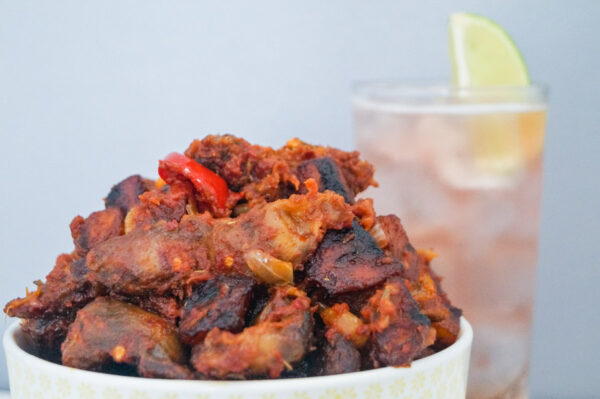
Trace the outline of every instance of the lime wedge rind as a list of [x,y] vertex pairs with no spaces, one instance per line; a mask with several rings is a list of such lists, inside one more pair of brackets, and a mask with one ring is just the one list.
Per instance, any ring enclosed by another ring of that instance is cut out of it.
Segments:
[[526,65],[522,56],[511,37],[495,22],[485,17],[469,13],[453,13],[450,18],[449,30],[450,44],[454,84],[461,87],[493,86],[502,85],[513,85],[517,86],[528,85],[530,81]]

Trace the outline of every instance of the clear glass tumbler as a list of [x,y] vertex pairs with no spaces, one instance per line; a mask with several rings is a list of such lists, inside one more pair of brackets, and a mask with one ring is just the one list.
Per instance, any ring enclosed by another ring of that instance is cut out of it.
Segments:
[[415,247],[434,249],[438,256],[433,265],[444,280],[443,286],[456,306],[461,307],[475,330],[468,391],[468,398],[526,398],[530,349],[530,340],[537,256],[542,178],[542,159],[546,114],[546,90],[540,86],[475,88],[458,88],[447,86],[410,86],[387,82],[372,82],[355,85],[353,102],[357,149],[376,166],[375,178],[382,187],[369,190],[363,195],[374,198],[378,214],[395,213],[399,215]]

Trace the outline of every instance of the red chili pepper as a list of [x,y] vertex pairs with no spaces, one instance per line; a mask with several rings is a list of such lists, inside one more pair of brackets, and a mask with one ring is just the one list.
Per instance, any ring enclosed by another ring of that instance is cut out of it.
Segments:
[[159,161],[159,167],[158,172],[160,176],[166,183],[171,184],[178,180],[182,180],[182,177],[191,181],[196,190],[203,196],[203,200],[213,207],[214,212],[221,215],[227,210],[227,203],[230,193],[226,182],[219,176],[207,168],[196,162],[192,159],[184,155],[173,152],[166,156],[164,160]]

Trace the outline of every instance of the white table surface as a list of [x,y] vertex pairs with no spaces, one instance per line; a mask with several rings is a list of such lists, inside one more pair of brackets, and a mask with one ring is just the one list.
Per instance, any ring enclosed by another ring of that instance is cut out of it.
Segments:
[[0,390],[0,399],[10,399],[10,395],[9,392]]

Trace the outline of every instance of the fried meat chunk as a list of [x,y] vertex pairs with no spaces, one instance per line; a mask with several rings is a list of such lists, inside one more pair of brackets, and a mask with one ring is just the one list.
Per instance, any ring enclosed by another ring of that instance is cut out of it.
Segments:
[[239,332],[244,328],[246,314],[252,294],[253,289],[256,284],[253,279],[246,277],[238,277],[219,276],[200,284],[193,289],[192,294],[185,302],[179,327],[179,334],[183,342],[190,345],[198,344],[203,340],[208,332],[214,328],[234,332]]
[[94,212],[84,219],[80,216],[75,217],[70,225],[71,232],[75,246],[75,250],[80,256],[84,256],[90,249],[112,237],[119,236],[122,232],[122,228],[123,216],[118,208],[111,207],[101,211]]
[[179,221],[186,213],[187,209],[195,208],[195,204],[194,193],[191,184],[187,182],[178,182],[172,185],[167,185],[143,193],[139,198],[139,203],[130,209],[126,215],[124,227],[125,232],[128,233],[136,229],[147,229],[153,226],[157,222],[162,220],[167,221]]
[[368,355],[369,362],[376,368],[386,366],[406,366],[427,347],[434,343],[436,331],[431,327],[430,320],[420,312],[418,306],[401,278],[394,278],[386,282],[382,289],[378,290],[361,312],[363,317],[370,326],[372,333]]
[[420,311],[429,318],[437,333],[435,344],[436,349],[443,349],[456,341],[460,328],[460,322],[461,310],[451,305],[445,293],[441,288],[441,280],[432,270],[430,264],[435,255],[432,251],[422,250],[415,250],[411,244],[399,218],[395,215],[377,216],[375,225],[371,232],[388,255],[401,260],[405,267],[406,285],[419,306]]
[[322,375],[331,375],[359,371],[361,366],[361,357],[360,353],[350,340],[347,339],[335,329],[329,329],[325,334],[325,341],[323,351]]
[[355,195],[360,193],[370,186],[377,186],[377,182],[373,179],[374,167],[369,162],[361,160],[359,152],[356,151],[350,152],[343,151],[335,148],[308,144],[296,138],[288,141],[285,146],[277,150],[277,154],[289,163],[293,168],[302,162],[310,159],[326,157],[333,159],[338,166],[350,191]]
[[161,295],[151,294],[137,296],[118,294],[120,293],[111,292],[107,295],[114,299],[133,304],[148,312],[156,314],[160,316],[170,323],[175,325],[181,317],[182,311],[182,300],[170,294]]
[[255,376],[267,376],[273,378],[280,376],[285,367],[290,367],[301,360],[309,350],[312,344],[313,317],[309,299],[303,291],[291,286],[283,286],[275,289],[272,297],[257,319],[256,324],[247,328],[237,334],[215,328],[209,332],[204,341],[193,348],[191,361],[193,366],[202,374],[212,378],[245,378]]
[[175,327],[156,315],[145,311],[134,305],[104,297],[99,297],[79,311],[75,320],[69,329],[66,339],[62,345],[62,363],[67,366],[90,370],[100,370],[112,362],[136,366],[140,376],[166,378],[193,378],[193,374],[185,365],[186,358],[182,347],[178,339]]
[[121,210],[122,214],[126,215],[129,210],[139,203],[139,196],[152,188],[153,188],[153,182],[138,175],[132,175],[113,186],[105,199],[105,207],[108,208],[115,207]]
[[346,152],[329,147],[315,146],[304,143],[297,139],[290,140],[285,146],[277,150],[250,144],[245,140],[230,135],[208,136],[201,140],[194,140],[184,154],[221,176],[233,191],[242,193],[249,203],[253,204],[264,201],[268,202],[287,197],[299,188],[301,182],[294,173],[297,166],[306,161],[317,158],[329,157],[337,164],[351,193],[357,194],[365,189],[370,185],[376,184],[373,178],[374,169],[369,163],[360,160],[358,152]]
[[57,258],[55,268],[47,275],[45,283],[35,282],[38,286],[36,291],[30,292],[23,298],[18,298],[11,301],[5,306],[4,310],[10,317],[31,318],[39,318],[59,314],[68,314],[84,305],[99,293],[99,289],[88,282],[84,278],[86,271],[85,260],[68,254],[62,254]]
[[36,349],[43,349],[50,355],[58,351],[60,344],[66,335],[67,327],[75,317],[75,312],[99,295],[103,293],[102,288],[87,281],[84,276],[86,272],[85,259],[77,258],[68,254],[62,254],[57,258],[55,268],[47,275],[45,283],[37,282],[37,290],[33,292],[28,292],[24,298],[16,298],[5,305],[4,312],[11,317],[18,317],[23,319],[22,330]]
[[354,204],[354,194],[349,188],[341,171],[333,159],[329,157],[322,157],[301,162],[296,168],[295,173],[302,183],[311,177],[318,183],[319,191],[322,192],[330,190],[342,196],[347,203]]
[[[415,279],[418,275],[418,259],[417,252],[410,242],[406,232],[399,218],[394,215],[386,215],[384,216],[376,216],[374,229],[380,229],[380,234],[385,235],[382,237],[383,243],[378,240],[381,246],[387,255],[399,260],[403,263],[405,270],[404,276],[409,279]],[[373,228],[371,231],[373,235]]]
[[20,328],[23,334],[29,347],[37,355],[45,359],[55,362],[60,361],[60,347],[66,336],[69,326],[75,318],[75,313],[65,315],[54,315],[38,318],[22,319]]
[[236,192],[241,192],[248,202],[252,204],[285,198],[299,187],[300,182],[294,174],[291,167],[272,148],[253,145],[242,139],[229,135],[218,136],[212,135],[200,140],[193,141],[185,152],[186,155],[216,173],[226,181],[230,189]]
[[316,249],[327,230],[348,227],[352,222],[353,216],[350,206],[346,204],[341,196],[331,192],[317,193],[312,183],[312,189],[307,195],[293,195],[287,199],[281,200],[255,207],[234,220],[222,219],[216,220],[211,237],[211,259],[216,267],[220,268],[221,273],[237,269],[237,274],[251,275],[245,260],[247,252],[257,249],[280,260],[291,263],[294,270],[299,270]]
[[128,295],[141,295],[173,293],[182,294],[185,282],[194,270],[207,269],[209,265],[203,238],[207,237],[211,227],[206,223],[196,223],[192,231],[174,222],[160,221],[151,230],[137,229],[125,235],[108,240],[90,251],[86,259],[89,280],[106,287],[113,292]]
[[421,312],[430,319],[437,333],[435,344],[436,349],[442,349],[454,343],[458,337],[460,329],[460,318],[462,311],[451,304],[446,294],[441,288],[441,278],[437,276],[431,267],[430,262],[436,255],[432,251],[424,250],[418,250],[418,277],[413,280],[407,280],[407,284],[412,296],[418,304]]
[[329,295],[334,295],[361,290],[378,285],[391,276],[402,274],[404,269],[400,262],[386,255],[377,244],[373,238],[357,221],[353,221],[351,228],[338,231],[334,230],[327,232],[314,255],[307,263],[307,281],[325,289]]

